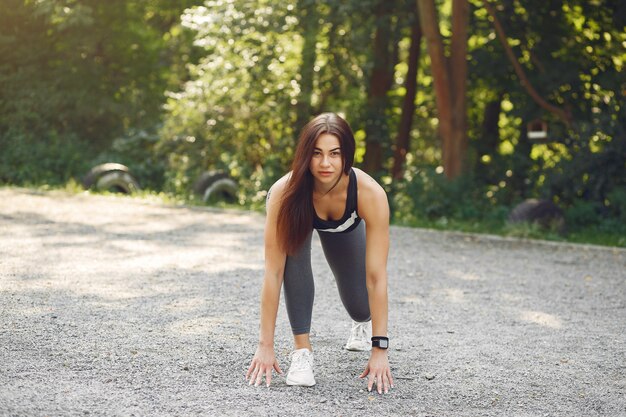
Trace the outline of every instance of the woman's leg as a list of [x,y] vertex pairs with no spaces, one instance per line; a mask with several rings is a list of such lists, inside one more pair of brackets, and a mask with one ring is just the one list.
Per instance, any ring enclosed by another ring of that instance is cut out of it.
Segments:
[[284,274],[284,292],[286,308],[294,337],[295,349],[305,348],[311,349],[309,337],[314,296],[315,289],[311,263],[311,235],[309,235],[302,247],[297,253],[292,256],[287,256]]
[[353,320],[359,322],[365,322],[370,320],[370,313],[368,295],[366,284],[365,257],[366,249],[364,220],[352,231],[347,233],[318,232],[325,255],[336,281],[342,303]]

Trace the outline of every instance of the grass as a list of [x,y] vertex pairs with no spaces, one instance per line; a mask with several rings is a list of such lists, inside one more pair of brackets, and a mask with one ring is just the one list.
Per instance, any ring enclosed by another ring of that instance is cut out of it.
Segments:
[[500,236],[553,241],[617,247],[626,247],[626,234],[618,232],[612,233],[601,231],[596,227],[589,227],[579,228],[563,235],[551,230],[544,230],[538,224],[524,223],[511,225],[504,222],[477,220],[472,221],[442,218],[437,220],[413,219],[409,222],[395,222],[397,225],[446,231],[453,231],[483,234],[491,234]]
[[[510,225],[503,221],[467,220],[461,220],[442,217],[435,220],[426,219],[410,216],[410,221],[393,221],[393,224],[403,226],[448,231],[453,231],[484,234],[533,239],[617,247],[626,247],[626,234],[619,230],[612,232],[596,227],[587,227],[577,228],[564,235],[548,230],[542,230],[537,224],[524,224]],[[228,209],[262,211],[262,207],[257,204],[248,206],[243,204],[220,202],[208,205],[199,198],[192,195],[185,196],[175,195],[170,193],[147,190],[142,190],[132,195],[123,197],[169,205],[184,205]],[[86,194],[115,196],[120,197],[119,193],[104,191],[85,190],[80,183],[71,180],[61,186],[40,185],[27,187],[39,191],[61,191],[71,194]]]

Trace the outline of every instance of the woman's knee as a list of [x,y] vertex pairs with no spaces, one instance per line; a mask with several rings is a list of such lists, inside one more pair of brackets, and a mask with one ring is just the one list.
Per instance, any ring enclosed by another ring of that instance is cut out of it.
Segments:
[[352,308],[348,309],[348,312],[352,320],[356,321],[357,322],[365,322],[370,320],[371,318],[369,307],[365,308],[361,307],[362,308]]

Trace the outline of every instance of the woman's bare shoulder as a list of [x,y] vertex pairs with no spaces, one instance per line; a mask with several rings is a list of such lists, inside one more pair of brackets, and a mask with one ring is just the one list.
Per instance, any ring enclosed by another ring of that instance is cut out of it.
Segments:
[[289,172],[279,179],[272,185],[268,191],[268,198],[271,194],[272,197],[277,197],[282,196],[283,193],[285,189],[287,183],[291,175],[291,172]]
[[388,224],[389,209],[387,197],[386,193],[382,186],[368,174],[358,168],[354,168],[357,177],[358,187],[358,207],[359,215],[366,221],[368,225],[381,224]]
[[382,186],[373,178],[368,174],[362,170],[358,168],[352,167],[357,177],[357,181],[359,193],[359,197],[362,193],[363,194],[368,197],[380,197],[384,196],[386,199],[386,194]]

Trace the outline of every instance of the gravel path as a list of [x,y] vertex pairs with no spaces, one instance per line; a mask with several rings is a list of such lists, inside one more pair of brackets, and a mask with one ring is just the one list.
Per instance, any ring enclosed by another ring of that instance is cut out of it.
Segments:
[[[270,389],[249,387],[243,377],[258,338],[258,301],[263,269],[262,214],[172,206],[122,197],[79,195],[0,188],[0,416],[134,415],[139,416],[234,415],[421,416],[626,416],[626,249],[526,241],[393,227],[389,270],[391,362],[397,387],[385,397],[366,392],[364,381],[357,379],[369,355],[341,350],[350,328],[319,244],[314,242],[313,254],[317,288],[313,328],[317,385],[311,388],[288,387],[280,375]],[[283,370],[287,370],[290,347],[289,326],[282,303],[278,315],[276,351]]]

